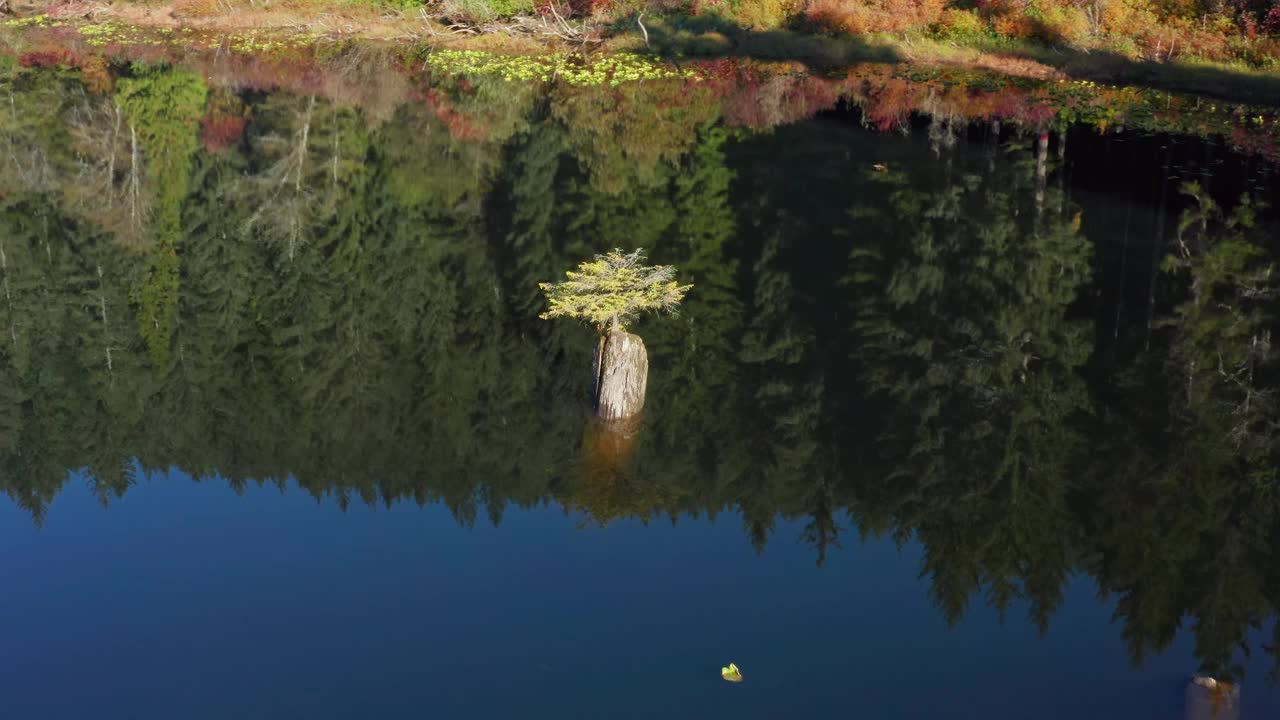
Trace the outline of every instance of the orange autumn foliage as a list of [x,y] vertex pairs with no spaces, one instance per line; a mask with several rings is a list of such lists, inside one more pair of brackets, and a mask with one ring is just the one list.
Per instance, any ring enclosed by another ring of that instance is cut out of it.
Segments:
[[945,0],[808,0],[803,13],[809,21],[822,28],[852,34],[876,32],[891,32],[896,33],[932,27],[940,22],[947,4]]

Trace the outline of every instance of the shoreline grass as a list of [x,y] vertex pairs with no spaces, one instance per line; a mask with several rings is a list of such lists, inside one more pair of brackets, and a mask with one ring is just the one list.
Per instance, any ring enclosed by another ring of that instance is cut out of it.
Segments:
[[649,54],[676,60],[736,57],[798,63],[819,72],[866,63],[925,68],[953,68],[1044,80],[1082,80],[1171,91],[1258,105],[1280,107],[1280,65],[1253,68],[1244,63],[1216,62],[1169,53],[1173,59],[1153,60],[1115,52],[981,32],[870,32],[846,35],[807,27],[762,29],[740,26],[720,16],[658,15],[622,16],[607,22],[586,18],[542,17],[544,32],[529,28],[537,22],[469,24],[441,14],[438,7],[374,4],[360,0],[272,0],[247,7],[230,5],[231,0],[174,0],[158,4],[122,0],[109,7],[61,5],[44,14],[9,19],[0,23],[11,35],[40,28],[74,27],[93,44],[105,44],[132,35],[137,43],[150,32],[172,41],[265,52],[312,43],[352,40],[419,45],[454,51],[478,50],[515,55],[553,55],[564,52]]

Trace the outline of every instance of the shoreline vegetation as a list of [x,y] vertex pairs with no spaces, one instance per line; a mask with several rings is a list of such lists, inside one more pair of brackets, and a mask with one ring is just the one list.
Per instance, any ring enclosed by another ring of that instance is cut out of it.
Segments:
[[[616,46],[603,53],[546,48],[523,55],[481,49],[463,38],[447,46],[256,29],[232,33],[193,27],[150,29],[106,19],[60,18],[48,14],[0,21],[0,84],[12,90],[33,84],[40,73],[66,77],[89,94],[111,96],[137,78],[164,68],[196,79],[202,96],[279,91],[321,98],[358,109],[371,118],[391,118],[405,103],[426,103],[460,143],[483,142],[493,134],[494,109],[507,105],[509,94],[542,96],[553,108],[578,105],[592,108],[614,132],[656,130],[672,122],[719,122],[733,132],[767,131],[829,111],[848,108],[862,125],[883,132],[908,132],[914,127],[960,128],[977,124],[1008,124],[1034,134],[1063,133],[1078,123],[1101,133],[1150,132],[1214,139],[1248,155],[1280,164],[1280,95],[1262,95],[1267,102],[1232,100],[1133,85],[1119,86],[1062,77],[1027,77],[986,69],[871,61],[823,71],[797,61],[768,61],[739,56],[661,57]],[[240,142],[252,119],[238,102],[214,104],[192,118],[207,146],[222,147]],[[637,157],[661,154],[665,142],[650,137],[655,149],[636,147]]]
[[631,53],[686,63],[727,58],[798,63],[819,74],[862,63],[914,70],[973,71],[1044,81],[1082,81],[1164,90],[1273,107],[1280,106],[1280,0],[735,0],[572,0],[535,4],[541,0],[389,0],[391,4],[361,0],[174,0],[162,2],[0,2],[12,14],[0,22],[0,40],[13,54],[73,52],[78,41],[96,47],[164,43],[265,54],[281,54],[307,46],[365,41],[374,44],[531,57],[560,53],[593,55]]

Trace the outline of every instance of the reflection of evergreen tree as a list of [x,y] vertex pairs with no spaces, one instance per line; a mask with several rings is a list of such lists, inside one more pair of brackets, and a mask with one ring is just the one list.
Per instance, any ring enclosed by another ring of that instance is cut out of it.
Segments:
[[[113,354],[113,345],[128,343],[110,323],[110,316],[126,307],[124,284],[106,281],[120,277],[120,258],[101,243],[103,238],[60,212],[49,194],[12,197],[0,207],[2,273],[4,333],[0,343],[5,378],[1,472],[10,483],[5,490],[38,517],[70,471],[86,465],[103,470],[99,482],[119,488],[121,467],[101,444],[114,433],[89,434],[99,422],[106,426],[99,407],[84,402],[103,394],[119,401],[110,384],[115,372],[125,375],[131,371],[125,347]],[[83,448],[89,452],[71,463],[70,450]]]
[[[644,476],[664,478],[668,496],[682,498],[673,511],[686,511],[691,507],[714,512],[746,470],[744,443],[748,442],[739,419],[745,409],[736,404],[738,381],[734,360],[743,322],[743,309],[737,293],[737,266],[732,254],[736,223],[727,198],[733,173],[725,167],[723,131],[707,127],[700,133],[697,146],[673,173],[662,203],[671,210],[672,221],[651,247],[656,261],[675,265],[697,288],[683,303],[678,315],[657,319],[645,333],[652,351],[648,412],[653,419],[645,430],[645,447],[661,451],[641,453],[640,471]],[[686,458],[675,462],[666,448],[683,447],[675,459]],[[691,464],[690,457],[702,459]]]
[[534,317],[542,311],[543,297],[536,285],[541,279],[553,276],[564,264],[558,252],[560,239],[556,233],[558,180],[562,174],[564,133],[558,124],[543,120],[534,124],[514,145],[509,163],[509,172],[506,178],[506,196],[492,211],[506,210],[508,217],[504,235],[500,240],[505,276],[505,287],[512,313],[519,317]]
[[1075,453],[1083,444],[1072,418],[1086,409],[1083,381],[1076,372],[1091,353],[1089,329],[1067,312],[1088,279],[1089,247],[1078,231],[1079,219],[1054,198],[1040,214],[1033,160],[1015,159],[1004,172],[982,176],[959,173],[949,160],[933,188],[898,171],[873,175],[889,193],[883,210],[872,201],[855,211],[865,238],[886,238],[886,242],[858,242],[853,253],[852,284],[857,294],[856,329],[863,340],[857,355],[871,389],[893,399],[885,440],[902,459],[890,463],[882,509],[921,535],[937,601],[950,621],[958,619],[970,596],[983,590],[1002,611],[1014,598],[1027,597],[1042,627],[1058,601],[1072,561],[1063,540],[1072,536],[1066,505]]
[[0,196],[13,192],[40,192],[54,189],[61,177],[72,171],[75,162],[67,126],[59,121],[62,113],[82,92],[81,86],[63,74],[48,72],[24,72],[13,75],[0,69],[0,80],[6,87],[7,112],[0,115]]
[[629,194],[642,187],[654,187],[666,184],[671,167],[680,162],[697,136],[697,129],[714,120],[720,112],[709,90],[680,83],[628,83],[616,88],[562,88],[553,99],[552,113],[567,129],[566,144],[571,154],[584,171],[592,188],[608,195]]
[[1097,485],[1096,571],[1105,590],[1117,595],[1126,638],[1136,662],[1169,646],[1185,617],[1191,617],[1198,655],[1207,672],[1227,677],[1242,673],[1238,652],[1245,635],[1275,614],[1276,578],[1255,569],[1273,566],[1277,535],[1275,408],[1271,397],[1275,362],[1270,350],[1271,307],[1277,290],[1266,245],[1275,232],[1256,224],[1254,209],[1246,197],[1226,218],[1210,198],[1194,185],[1186,188],[1195,203],[1181,218],[1178,239],[1166,266],[1182,297],[1164,326],[1168,345],[1141,356],[1124,376],[1104,433],[1113,439],[1104,458],[1111,470]]
[[[1147,353],[1087,366],[1103,381],[1086,394],[1085,374],[1091,331],[1072,312],[1088,278],[1090,245],[1053,173],[1046,147],[1016,143],[986,158],[939,134],[938,152],[897,139],[869,139],[833,125],[733,136],[718,124],[713,96],[668,88],[559,88],[518,92],[495,80],[442,82],[414,102],[372,119],[366,110],[319,97],[225,93],[220,100],[251,120],[245,143],[201,153],[194,124],[204,105],[203,84],[169,68],[136,72],[113,96],[87,94],[72,76],[29,72],[13,80],[13,106],[26,111],[0,120],[0,489],[39,520],[73,471],[82,471],[103,503],[127,491],[140,472],[175,467],[234,487],[292,480],[314,495],[346,503],[444,502],[462,523],[500,522],[507,507],[554,502],[603,524],[618,519],[741,513],[751,542],[763,550],[779,518],[796,520],[821,564],[850,529],[920,539],[937,604],[951,621],[979,594],[1001,610],[1025,598],[1043,628],[1057,604],[1065,578],[1076,568],[1092,573],[1116,604],[1135,659],[1165,646],[1190,617],[1198,654],[1210,673],[1233,673],[1244,633],[1276,615],[1271,228],[1261,227],[1250,206],[1226,215],[1202,195],[1182,224],[1167,276],[1175,300]],[[656,261],[678,266],[696,285],[680,314],[645,329],[654,361],[645,426],[627,436],[601,434],[587,419],[589,344],[569,325],[539,323],[535,281],[610,247],[646,247]],[[892,148],[905,160],[865,176],[829,159]],[[148,222],[140,232],[128,222],[133,190]]]
[[162,68],[139,69],[137,76],[123,79],[117,85],[116,100],[130,126],[131,133],[139,138],[146,155],[150,181],[154,189],[154,209],[149,220],[154,241],[149,251],[145,276],[138,291],[140,333],[146,339],[154,363],[162,369],[168,365],[171,340],[176,325],[180,279],[179,244],[183,236],[181,221],[182,204],[187,195],[193,155],[199,146],[196,124],[203,113],[207,90],[201,78],[193,73]]
[[[811,514],[817,501],[817,515],[826,515],[830,508],[823,490],[829,486],[830,458],[820,433],[823,421],[826,380],[822,367],[814,358],[818,340],[816,330],[796,309],[804,306],[788,263],[792,236],[777,226],[766,227],[760,253],[751,272],[754,282],[739,358],[751,394],[749,401],[761,426],[753,429],[758,470],[745,489],[744,515],[757,549],[762,548],[775,515]],[[826,546],[836,544],[837,529],[831,521],[815,521],[806,534],[819,550],[819,564],[824,560]]]
[[1270,306],[1280,288],[1280,282],[1273,277],[1274,264],[1269,258],[1265,242],[1267,235],[1256,227],[1255,213],[1247,195],[1229,218],[1221,218],[1216,204],[1194,183],[1186,189],[1197,205],[1183,215],[1176,250],[1168,263],[1170,269],[1190,276],[1189,297],[1175,309],[1171,324],[1177,329],[1171,359],[1181,367],[1188,409],[1225,404],[1224,411],[1235,417],[1227,433],[1233,447],[1246,455],[1265,450],[1274,429],[1274,392],[1267,383],[1274,366],[1271,345],[1271,327],[1274,321]]

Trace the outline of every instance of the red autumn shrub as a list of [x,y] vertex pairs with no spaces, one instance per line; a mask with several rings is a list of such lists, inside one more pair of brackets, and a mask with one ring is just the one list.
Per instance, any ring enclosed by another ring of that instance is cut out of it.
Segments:
[[490,129],[485,123],[457,109],[453,100],[448,92],[437,89],[427,90],[426,97],[433,113],[446,127],[451,137],[463,141],[484,141],[490,136]]
[[730,125],[757,128],[768,128],[791,123],[811,117],[821,111],[834,108],[841,94],[841,87],[837,81],[805,74],[791,74],[774,76],[739,85],[723,98],[722,103],[726,120]]
[[248,123],[247,110],[239,95],[234,90],[218,89],[211,93],[206,114],[200,119],[202,143],[208,152],[216,152],[237,145],[243,137]]
[[921,86],[898,78],[894,78],[889,80],[882,86],[869,93],[863,106],[866,120],[883,132],[904,127],[909,122],[911,114],[921,106],[921,94],[926,92]]
[[215,115],[202,118],[201,123],[201,135],[204,147],[207,151],[212,153],[237,145],[244,135],[247,125],[247,118],[241,116]]
[[1263,31],[1268,34],[1280,36],[1280,0],[1277,0],[1270,9],[1264,18],[1261,25]]
[[820,27],[852,34],[875,32],[899,32],[928,29],[941,21],[946,5],[945,0],[808,0],[804,12],[806,18]]
[[76,57],[70,52],[63,49],[45,49],[22,53],[19,57],[19,66],[26,68],[47,68],[63,66],[64,67],[76,65]]

